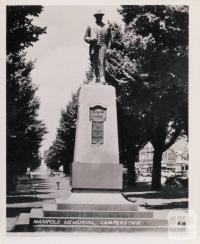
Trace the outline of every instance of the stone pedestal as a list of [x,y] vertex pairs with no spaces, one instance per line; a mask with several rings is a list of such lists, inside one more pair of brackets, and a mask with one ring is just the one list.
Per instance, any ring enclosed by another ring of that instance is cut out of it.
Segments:
[[119,158],[118,137],[117,122],[116,101],[115,88],[108,85],[99,85],[95,84],[93,85],[84,85],[81,87],[79,99],[79,107],[76,134],[74,157],[74,161],[72,164],[72,190],[82,189],[101,190],[122,190],[122,165],[119,164]]

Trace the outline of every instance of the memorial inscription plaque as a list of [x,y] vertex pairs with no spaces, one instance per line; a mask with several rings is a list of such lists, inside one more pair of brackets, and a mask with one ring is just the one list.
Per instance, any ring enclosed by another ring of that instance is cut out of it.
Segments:
[[107,110],[108,109],[100,105],[95,105],[97,106],[91,107],[89,109],[89,120],[92,121],[92,125],[91,142],[93,144],[101,145],[104,144],[104,123],[106,119],[107,113],[106,115]]
[[[157,225],[155,224],[159,221],[153,221],[148,219],[144,219],[140,220],[136,219],[110,218],[89,218],[91,219],[83,218],[50,218],[46,217],[45,219],[43,218],[32,218],[30,222],[32,226],[33,225],[65,225],[74,226],[78,225],[85,226],[139,226],[147,226],[150,221],[151,225]],[[167,221],[163,221],[164,223]]]

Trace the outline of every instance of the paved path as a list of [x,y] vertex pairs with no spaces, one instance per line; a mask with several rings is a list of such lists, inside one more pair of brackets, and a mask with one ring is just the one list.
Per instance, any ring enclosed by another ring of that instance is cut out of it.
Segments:
[[[15,225],[18,217],[21,212],[27,213],[30,212],[31,208],[41,208],[43,203],[55,203],[55,199],[68,197],[70,193],[69,177],[65,177],[62,173],[52,177],[50,177],[43,173],[39,172],[34,172],[32,180],[29,176],[18,177],[18,180],[15,192],[11,193],[7,196],[7,231],[11,231]],[[59,189],[56,182],[60,182]]]

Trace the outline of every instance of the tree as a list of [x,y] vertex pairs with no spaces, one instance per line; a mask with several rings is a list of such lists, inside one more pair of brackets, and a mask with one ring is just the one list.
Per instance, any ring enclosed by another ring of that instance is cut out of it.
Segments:
[[[160,182],[162,153],[174,143],[178,137],[187,132],[187,99],[188,59],[188,10],[186,6],[177,7],[152,5],[143,6],[125,5],[118,11],[121,13],[126,24],[124,34],[117,25],[113,25],[113,42],[110,53],[108,55],[106,70],[107,80],[116,87],[117,93],[117,103],[123,113],[127,117],[122,118],[118,128],[123,122],[122,133],[127,136],[123,140],[126,150],[129,147],[132,152],[127,157],[133,169],[133,162],[138,151],[144,146],[147,141],[150,141],[154,147],[154,157],[152,183],[152,188],[160,188],[161,184]],[[133,150],[137,147],[137,151]]]
[[31,72],[34,67],[34,62],[31,61],[27,62],[25,57],[26,55],[25,48],[32,46],[34,42],[38,40],[40,34],[45,33],[46,28],[42,28],[32,25],[33,17],[39,16],[42,10],[42,6],[8,6],[7,9],[7,84],[7,143],[7,184],[8,188],[13,188],[12,181],[16,176],[25,172],[27,167],[36,168],[40,163],[39,149],[44,135],[47,132],[44,123],[38,119],[38,111],[40,104],[38,99],[35,94],[38,88],[32,83]]
[[126,34],[122,32],[121,27],[115,24],[111,25],[112,35],[112,42],[111,49],[107,56],[106,73],[106,80],[116,88],[117,100],[118,122],[119,144],[120,157],[120,161],[128,168],[128,186],[135,185],[136,176],[135,173],[135,163],[138,158],[140,149],[144,147],[148,140],[146,129],[144,121],[143,113],[141,109],[143,105],[142,101],[140,99],[140,95],[144,91],[143,78],[141,72],[139,60],[135,60],[131,59],[132,51],[132,46],[128,43],[129,41]]
[[118,126],[119,144],[120,162],[123,163],[126,168],[127,166],[128,172],[128,176],[127,180],[128,182],[128,186],[134,186],[136,183],[136,179],[135,164],[138,160],[139,155],[139,151],[146,145],[147,141],[147,133],[146,135],[144,124],[139,121],[135,115],[136,114],[130,115],[126,114],[122,108],[120,110],[120,106],[118,103]]
[[33,44],[33,43],[39,40],[39,36],[44,33],[46,33],[46,28],[38,27],[40,26],[33,25],[33,17],[38,17],[42,11],[42,7],[40,6],[34,5],[30,5],[28,6],[7,6],[7,53],[8,55],[13,54],[17,54],[29,47],[34,45]]
[[152,183],[153,189],[159,189],[161,186],[161,165],[162,153],[170,147],[184,131],[188,133],[187,124],[187,119],[185,115],[187,112],[187,90],[188,68],[188,6],[144,6],[140,7],[136,6],[122,6],[121,12],[127,25],[127,30],[129,34],[134,33],[140,37],[143,44],[148,39],[148,44],[144,46],[144,52],[140,60],[143,72],[146,74],[146,80],[148,93],[147,100],[149,104],[146,108],[148,112],[147,114],[150,124],[148,132],[152,144],[154,148]]
[[73,161],[74,148],[75,142],[75,137],[76,125],[78,109],[78,100],[80,88],[76,93],[72,94],[72,98],[71,100],[66,106],[65,110],[61,110],[61,117],[58,129],[57,130],[56,138],[49,150],[48,156],[47,159],[47,164],[50,168],[54,169],[58,169],[62,164],[64,167],[64,172],[68,175],[70,171],[70,165]]

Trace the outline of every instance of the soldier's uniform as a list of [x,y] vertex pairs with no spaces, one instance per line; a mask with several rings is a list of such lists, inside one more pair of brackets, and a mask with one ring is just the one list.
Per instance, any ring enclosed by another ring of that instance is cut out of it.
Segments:
[[84,38],[85,41],[90,44],[89,52],[90,56],[91,65],[93,74],[95,74],[96,79],[96,83],[97,82],[105,83],[105,61],[106,51],[110,41],[111,35],[109,25],[105,24],[101,22],[99,26],[96,22],[92,25],[88,26]]

